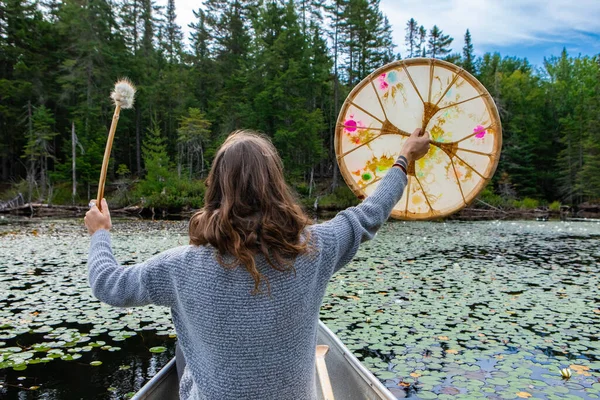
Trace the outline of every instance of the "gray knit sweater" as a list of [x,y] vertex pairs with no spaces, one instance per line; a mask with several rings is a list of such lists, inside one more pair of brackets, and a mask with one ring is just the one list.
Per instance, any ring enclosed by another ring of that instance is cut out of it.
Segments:
[[90,284],[95,297],[118,308],[155,304],[170,307],[179,342],[187,364],[180,385],[180,398],[185,399],[278,399],[316,399],[315,364],[316,335],[319,310],[329,280],[334,273],[350,261],[356,253],[361,242],[372,239],[402,195],[407,179],[400,168],[392,168],[380,183],[376,191],[357,207],[348,208],[329,221],[308,227],[314,251],[297,258],[294,272],[279,272],[269,267],[261,257],[257,257],[257,265],[270,281],[272,294],[251,295],[254,282],[244,268],[225,269],[215,260],[215,250],[209,246],[182,246],[164,252],[139,265],[122,267],[113,256],[109,233],[104,230],[97,231],[92,237],[88,263]]

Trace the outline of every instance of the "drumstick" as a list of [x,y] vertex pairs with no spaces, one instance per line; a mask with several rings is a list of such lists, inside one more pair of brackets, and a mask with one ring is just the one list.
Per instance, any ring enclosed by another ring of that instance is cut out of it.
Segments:
[[134,86],[128,79],[124,78],[116,82],[114,90],[111,94],[111,97],[115,105],[115,109],[106,145],[101,171],[98,187],[98,193],[96,205],[101,210],[101,201],[104,196],[104,189],[109,161],[114,137],[120,113],[121,108],[128,109],[133,107],[134,99],[136,90]]

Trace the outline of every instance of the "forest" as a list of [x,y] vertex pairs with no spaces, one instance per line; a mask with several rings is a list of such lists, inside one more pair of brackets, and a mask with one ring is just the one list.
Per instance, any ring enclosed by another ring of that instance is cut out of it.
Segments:
[[333,146],[333,134],[339,110],[349,91],[373,70],[395,60],[423,56],[448,60],[470,72],[484,84],[498,105],[503,125],[503,151],[495,177],[480,197],[493,207],[511,207],[591,203],[600,201],[600,56],[549,54],[539,67],[525,59],[490,52],[476,57],[470,32],[466,26],[461,53],[450,51],[455,40],[437,26],[426,27],[411,19],[405,23],[405,53],[393,42],[391,25],[375,0],[207,0],[194,12],[195,22],[189,26],[189,36],[177,24],[174,0],[162,8],[152,0],[0,0],[0,200],[7,201],[20,193],[26,200],[56,204],[85,204],[94,197],[113,108],[109,96],[116,80],[126,76],[134,82],[138,90],[134,109],[122,111],[112,154],[107,191],[109,201],[119,206],[136,205],[170,208],[196,208],[202,206],[203,184],[216,149],[233,129],[255,129],[270,136],[283,158],[288,181],[308,205],[316,196],[341,206],[355,200],[338,173]]

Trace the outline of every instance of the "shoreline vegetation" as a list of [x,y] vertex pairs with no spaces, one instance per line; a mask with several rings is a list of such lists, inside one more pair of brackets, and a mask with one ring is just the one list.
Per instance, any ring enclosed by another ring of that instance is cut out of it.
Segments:
[[[516,199],[509,199],[493,194],[489,189],[485,189],[468,207],[452,215],[438,220],[480,220],[503,219],[535,219],[539,220],[558,219],[565,220],[600,219],[600,204],[584,203],[572,207],[556,201],[549,204],[532,198]],[[204,182],[198,181],[191,185],[196,187],[196,193],[185,191],[175,194],[163,190],[160,194],[132,201],[130,193],[137,193],[137,189],[122,182],[107,188],[107,199],[111,207],[111,213],[116,216],[127,216],[156,219],[186,219],[203,206]],[[322,191],[309,191],[304,184],[292,185],[300,202],[309,215],[319,218],[333,216],[337,212],[360,202],[347,186],[340,186],[331,192],[327,193],[330,182],[322,182]],[[45,202],[37,201],[27,202],[20,192],[11,201],[5,202],[0,201],[0,215],[13,215],[35,217],[78,217],[84,215],[88,207],[83,199],[73,202]],[[314,193],[323,193],[315,196]]]

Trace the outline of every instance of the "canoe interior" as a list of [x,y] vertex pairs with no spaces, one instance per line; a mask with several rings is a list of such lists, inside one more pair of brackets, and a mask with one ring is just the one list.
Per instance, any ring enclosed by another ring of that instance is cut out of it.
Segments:
[[[392,400],[396,398],[382,385],[380,381],[367,370],[349,351],[340,341],[323,323],[319,321],[317,343],[329,346],[329,351],[325,358],[327,368],[333,389],[335,400]],[[134,396],[132,400],[178,400],[178,386],[175,359],[173,359]],[[323,400],[319,386],[317,391],[319,395],[319,400]]]

